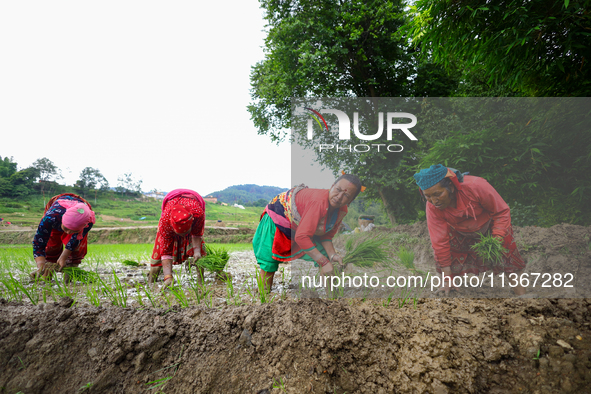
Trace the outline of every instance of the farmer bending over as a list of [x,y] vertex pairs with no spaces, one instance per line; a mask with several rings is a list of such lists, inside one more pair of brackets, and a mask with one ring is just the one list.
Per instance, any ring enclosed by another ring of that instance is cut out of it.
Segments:
[[260,269],[259,274],[264,281],[266,290],[270,292],[272,287],[274,275],[280,263],[302,258],[314,261],[314,265],[320,268],[321,275],[329,275],[333,273],[334,268],[332,263],[343,264],[342,257],[335,252],[332,241],[348,211],[348,206],[357,196],[362,189],[361,182],[357,176],[349,174],[344,174],[335,182],[329,190],[323,189],[310,189],[302,185],[293,188],[275,197],[265,208],[253,239],[253,247]]
[[[467,175],[463,175],[458,171],[438,164],[413,175],[423,195],[427,201],[426,214],[428,227],[436,262],[437,272],[442,273],[451,278],[469,273],[478,274],[490,269],[470,246],[479,242],[481,234],[486,235],[490,234],[501,241],[503,246],[507,251],[503,256],[503,264],[492,267],[494,274],[502,272],[521,274],[526,265],[517,248],[513,234],[509,207],[493,187],[484,178]],[[438,292],[442,290],[446,294],[455,289],[446,279]],[[516,295],[525,295],[525,288],[519,285],[512,289]]]
[[[204,247],[203,237],[205,221],[205,203],[202,197],[194,191],[187,189],[177,189],[168,193],[163,201],[162,208],[162,213],[159,223],[153,251],[151,268],[148,278],[150,283],[155,282],[161,271],[164,271],[164,286],[170,286],[174,281],[172,271],[172,264],[177,265],[192,257],[197,260],[206,254]],[[204,276],[201,268],[199,274],[200,279]]]
[[[33,253],[37,266],[37,270],[31,274],[31,278],[50,277],[54,270],[60,270],[65,267],[77,267],[85,256],[87,252],[87,235],[95,222],[95,215],[91,208],[91,204],[76,194],[66,193],[52,197],[46,206],[45,211],[33,240]],[[65,279],[70,280],[66,274]],[[45,264],[49,262],[54,264]]]

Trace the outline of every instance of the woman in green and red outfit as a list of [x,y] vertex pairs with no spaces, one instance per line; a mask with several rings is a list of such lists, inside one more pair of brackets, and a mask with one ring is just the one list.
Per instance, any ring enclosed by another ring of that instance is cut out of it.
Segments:
[[[205,217],[205,203],[203,199],[197,192],[187,189],[176,189],[167,194],[162,205],[162,213],[159,223],[153,251],[151,268],[148,278],[150,283],[154,283],[160,273],[164,270],[164,285],[168,286],[173,283],[172,266],[184,262],[191,256],[196,260],[206,255],[202,238],[204,233]],[[203,274],[203,270],[199,270],[200,278]]]
[[260,275],[265,281],[267,291],[271,291],[274,275],[280,263],[300,258],[306,254],[315,262],[315,266],[319,266],[321,274],[329,275],[334,271],[333,263],[343,264],[342,257],[336,253],[332,241],[348,211],[347,207],[362,190],[361,182],[356,175],[346,174],[338,178],[329,190],[323,189],[310,189],[304,186],[298,186],[275,197],[266,207],[256,231],[253,241],[253,247],[260,269]]

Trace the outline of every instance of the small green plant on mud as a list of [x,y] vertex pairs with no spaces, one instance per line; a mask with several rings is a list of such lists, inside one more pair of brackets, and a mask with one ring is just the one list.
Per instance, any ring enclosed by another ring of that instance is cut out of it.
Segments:
[[127,308],[127,303],[128,295],[126,286],[122,284],[114,269],[113,270],[113,287],[109,284],[99,277],[99,281],[101,286],[101,290],[106,297],[110,300],[113,305],[122,307]]
[[533,358],[533,360],[538,360],[540,359],[541,349],[538,349],[537,353]]
[[281,390],[282,392],[287,393],[284,383],[282,378],[277,379],[273,378],[273,388],[277,388]]
[[88,382],[87,384],[79,388],[79,392],[83,392],[88,390],[93,386],[93,382]]
[[[254,276],[251,276],[246,286],[246,290],[250,297],[255,299],[258,298],[261,304],[272,303],[276,299],[277,295],[275,294],[271,295],[271,289],[267,289],[266,281],[259,273],[256,269]],[[251,285],[251,284],[256,284],[256,288],[254,290]]]
[[183,354],[184,346],[183,346],[179,355],[178,359],[179,361],[176,363],[166,367],[158,370],[148,375],[149,376],[157,373],[161,371],[167,370],[173,368],[173,374],[160,379],[155,380],[144,384],[147,386],[151,386],[146,389],[151,390],[158,388],[158,391],[155,392],[155,394],[166,394],[162,391],[166,384],[169,380],[175,377],[181,363],[180,358],[181,360]]
[[173,295],[176,299],[181,308],[185,308],[189,307],[189,300],[182,286],[180,285],[176,285],[178,286],[172,286],[168,287],[168,289]]
[[242,304],[239,294],[237,294],[235,289],[234,286],[232,277],[229,276],[223,281],[226,285],[226,295],[227,295],[226,299],[227,305],[232,304],[237,306]]
[[486,235],[481,235],[480,241],[477,243],[471,246],[471,249],[475,250],[478,256],[482,259],[484,263],[492,267],[499,266],[503,266],[504,254],[509,251],[502,246],[502,241],[496,238],[491,235],[485,236]]
[[138,267],[139,265],[139,263],[135,261],[131,260],[124,260],[122,263],[123,265],[133,267]]
[[98,307],[100,306],[100,297],[98,291],[95,287],[93,282],[86,282],[85,287],[86,285],[86,296],[88,300],[93,306]]
[[343,260],[344,265],[351,263],[354,265],[362,267],[372,267],[375,262],[385,262],[387,259],[386,244],[389,241],[385,238],[375,237],[364,240],[356,245],[355,244],[355,238],[348,239],[345,244],[346,254]]

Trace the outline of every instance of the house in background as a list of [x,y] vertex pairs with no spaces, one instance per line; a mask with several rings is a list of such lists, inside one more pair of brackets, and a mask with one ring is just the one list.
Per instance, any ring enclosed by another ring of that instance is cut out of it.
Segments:
[[153,198],[157,199],[162,200],[164,199],[167,193],[168,192],[166,192],[150,191],[152,192],[144,193],[144,196]]
[[214,197],[210,195],[210,196],[205,197],[204,200],[208,202],[215,203],[217,203],[217,197]]

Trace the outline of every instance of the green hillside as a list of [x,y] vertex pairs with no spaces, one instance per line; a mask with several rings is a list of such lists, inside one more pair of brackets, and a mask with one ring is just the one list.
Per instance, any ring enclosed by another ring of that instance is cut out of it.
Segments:
[[218,202],[223,202],[229,204],[237,204],[263,207],[272,198],[289,189],[271,186],[262,186],[251,184],[247,184],[245,185],[237,185],[231,186],[223,190],[207,194],[207,196],[217,197]]

